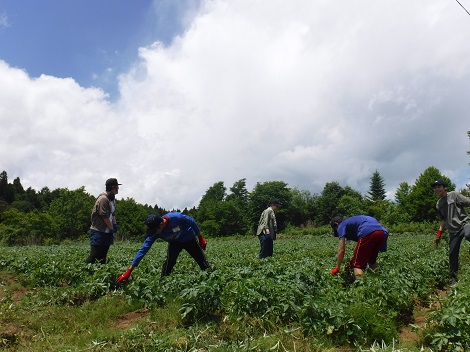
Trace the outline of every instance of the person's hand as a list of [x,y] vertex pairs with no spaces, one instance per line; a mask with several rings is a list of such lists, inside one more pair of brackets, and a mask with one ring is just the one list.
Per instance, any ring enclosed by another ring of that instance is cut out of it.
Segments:
[[198,236],[199,246],[204,250],[206,250],[207,242],[204,237],[200,234]]
[[442,233],[443,232],[439,229],[435,237],[434,241],[435,247],[439,247],[438,246],[440,242],[440,240]]
[[333,275],[337,275],[335,274],[339,273],[340,270],[339,269],[335,267],[336,268],[332,269],[331,274]]
[[117,283],[122,283],[120,282],[126,281],[128,280],[131,274],[133,269],[129,268],[121,275],[117,278]]
[[114,223],[113,224],[113,228],[114,234],[118,231],[119,227],[118,224]]

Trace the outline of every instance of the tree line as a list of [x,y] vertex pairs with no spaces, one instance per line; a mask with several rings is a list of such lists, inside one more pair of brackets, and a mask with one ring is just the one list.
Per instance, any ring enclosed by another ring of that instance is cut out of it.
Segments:
[[[371,175],[369,191],[364,195],[348,186],[342,186],[336,181],[326,183],[320,194],[313,194],[309,191],[289,187],[284,181],[269,181],[256,184],[250,192],[246,186],[246,179],[237,180],[228,190],[223,181],[217,182],[206,191],[197,207],[167,210],[156,205],[140,204],[131,198],[117,200],[116,215],[119,223],[118,240],[141,240],[145,231],[143,220],[150,213],[164,214],[170,211],[180,211],[195,218],[206,237],[220,237],[236,235],[253,235],[261,212],[266,207],[269,200],[278,199],[283,205],[277,215],[280,232],[288,228],[327,226],[332,216],[339,215],[346,217],[358,214],[372,215],[384,224],[391,225],[414,222],[436,221],[435,205],[437,198],[429,184],[437,179],[442,179],[447,183],[449,191],[455,189],[455,185],[435,167],[431,166],[420,175],[413,185],[403,181],[396,191],[394,200],[386,200],[385,181],[377,170]],[[86,239],[89,231],[91,210],[95,201],[95,196],[87,193],[83,187],[73,190],[62,187],[51,191],[47,186],[38,191],[30,187],[24,190],[19,176],[9,183],[7,172],[3,171],[0,175],[0,245],[55,244]],[[459,190],[468,195],[469,189]]]

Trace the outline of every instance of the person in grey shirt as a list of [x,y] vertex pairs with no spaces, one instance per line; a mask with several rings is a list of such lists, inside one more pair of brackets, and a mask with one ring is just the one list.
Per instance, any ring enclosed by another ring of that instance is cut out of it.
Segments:
[[447,192],[445,182],[441,180],[436,180],[431,185],[435,193],[440,197],[436,204],[437,213],[441,223],[434,241],[436,246],[438,246],[443,230],[447,229],[449,236],[449,259],[450,273],[453,280],[457,280],[457,274],[459,267],[459,254],[461,243],[464,238],[470,242],[470,219],[465,210],[464,206],[470,206],[470,198],[466,197],[459,193],[454,191]]
[[281,204],[278,200],[274,200],[269,202],[268,207],[262,212],[257,229],[256,235],[258,236],[260,243],[260,247],[259,258],[262,259],[273,255],[273,242],[276,238],[277,224],[275,213],[281,206]]
[[120,184],[116,178],[110,178],[105,182],[106,191],[101,193],[97,198],[91,214],[90,239],[90,253],[85,263],[94,263],[96,262],[104,264],[107,262],[106,257],[111,244],[114,242],[114,234],[118,231],[118,226],[116,222],[115,211],[115,197],[118,193]]

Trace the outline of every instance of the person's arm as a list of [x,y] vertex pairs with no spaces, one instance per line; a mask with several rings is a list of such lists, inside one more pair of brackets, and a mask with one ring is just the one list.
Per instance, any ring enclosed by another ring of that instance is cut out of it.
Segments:
[[128,269],[121,275],[117,278],[117,282],[119,283],[123,281],[127,281],[129,278],[134,268],[133,264],[132,266],[131,264]]
[[262,221],[261,219],[260,225],[262,225],[264,234],[270,234],[270,223],[271,213],[269,210],[265,210],[262,215]]
[[440,225],[434,240],[434,243],[436,247],[439,245],[441,236],[445,228],[445,221],[441,221]]
[[128,280],[131,274],[135,267],[137,267],[140,262],[149,250],[155,241],[157,237],[158,236],[151,236],[147,237],[142,246],[137,253],[134,258],[131,264],[125,272],[117,278],[117,282],[120,283],[120,282]]
[[337,266],[332,270],[332,274],[334,275],[340,271],[341,265],[344,258],[345,250],[345,239],[343,236],[340,240],[338,248],[337,257]]
[[199,246],[204,250],[205,250],[207,246],[207,242],[205,238],[203,237],[201,233],[198,233],[197,235]]
[[439,229],[442,233],[445,229],[445,221],[441,221]]
[[342,262],[344,258],[345,250],[345,239],[343,236],[340,240],[338,248],[337,257],[337,266],[338,270],[340,269]]
[[97,211],[99,215],[103,220],[106,225],[107,229],[107,231],[113,232],[114,228],[112,223],[109,217],[110,217],[111,213],[111,207],[108,198],[103,194],[97,198]]
[[135,256],[131,264],[131,266],[136,267],[138,266],[140,262],[150,249],[157,238],[157,236],[150,236],[145,239],[145,240],[142,246],[138,251]]
[[104,217],[103,219],[106,225],[109,230],[113,231],[114,227],[113,229],[113,225],[109,218],[110,217]]
[[466,206],[470,206],[470,198],[466,197],[463,195],[459,193],[456,193],[456,200],[459,205]]

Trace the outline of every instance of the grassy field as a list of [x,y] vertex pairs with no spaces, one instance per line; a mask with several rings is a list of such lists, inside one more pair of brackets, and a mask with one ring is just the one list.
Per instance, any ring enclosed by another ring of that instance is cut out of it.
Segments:
[[[255,237],[220,239],[208,238],[207,255],[214,269],[203,273],[186,253],[182,253],[171,276],[160,280],[160,270],[166,254],[166,244],[158,241],[134,272],[131,280],[125,285],[115,285],[115,278],[126,269],[140,245],[136,243],[117,243],[111,247],[107,265],[84,264],[89,248],[86,244],[39,247],[0,248],[0,349],[7,351],[354,351],[358,350],[377,351],[465,350],[470,348],[470,320],[466,312],[470,311],[470,284],[466,278],[470,256],[467,243],[463,243],[461,251],[461,282],[452,289],[448,288],[447,244],[443,243],[437,250],[433,245],[433,234],[403,234],[390,236],[388,250],[379,257],[380,273],[367,272],[362,280],[349,285],[347,275],[332,276],[330,272],[335,265],[337,239],[330,236],[291,236],[282,233],[275,245],[275,256],[261,261],[257,258],[259,243]],[[350,257],[355,243],[349,243],[346,257]]]

